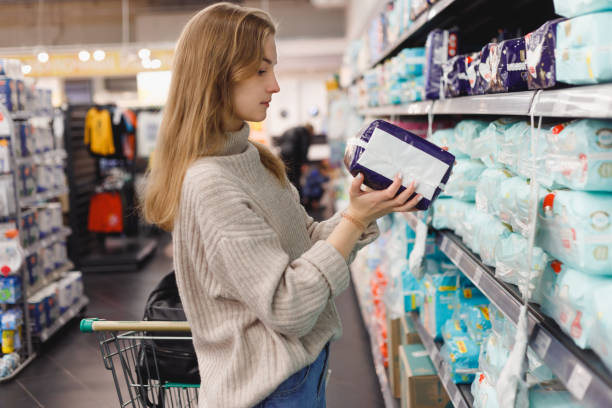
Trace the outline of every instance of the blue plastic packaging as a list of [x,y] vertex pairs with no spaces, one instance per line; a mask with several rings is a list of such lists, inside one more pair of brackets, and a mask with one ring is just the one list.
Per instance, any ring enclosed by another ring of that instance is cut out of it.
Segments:
[[472,373],[478,369],[478,361],[480,350],[480,346],[467,335],[462,337],[455,337],[448,341],[446,341],[440,350],[440,354],[443,359],[451,368],[451,379],[457,384],[470,384],[474,379],[476,374]]
[[612,0],[553,0],[554,2],[555,14],[569,18],[591,13],[608,10],[612,10]]
[[611,217],[612,211],[612,195],[603,193],[557,190],[542,198],[539,207],[538,232],[535,243],[553,257],[574,268],[586,273],[604,275],[612,275],[612,241],[610,237],[612,233]]

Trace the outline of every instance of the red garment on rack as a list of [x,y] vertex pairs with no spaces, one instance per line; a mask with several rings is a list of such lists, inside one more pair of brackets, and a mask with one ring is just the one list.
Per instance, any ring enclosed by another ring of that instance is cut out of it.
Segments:
[[88,221],[88,228],[90,232],[107,233],[119,233],[123,232],[123,216],[121,196],[118,192],[105,192],[95,194],[90,201],[90,205]]

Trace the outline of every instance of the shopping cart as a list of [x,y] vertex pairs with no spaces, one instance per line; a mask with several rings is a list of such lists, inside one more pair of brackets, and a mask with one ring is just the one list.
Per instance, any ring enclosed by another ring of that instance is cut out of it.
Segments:
[[189,384],[165,381],[161,375],[155,345],[161,342],[165,343],[179,341],[191,341],[191,337],[183,335],[190,332],[190,328],[187,322],[146,321],[110,321],[95,319],[82,319],[80,326],[81,332],[86,333],[97,332],[100,348],[105,368],[111,371],[121,407],[163,408],[184,407],[197,407],[197,396],[200,384]]

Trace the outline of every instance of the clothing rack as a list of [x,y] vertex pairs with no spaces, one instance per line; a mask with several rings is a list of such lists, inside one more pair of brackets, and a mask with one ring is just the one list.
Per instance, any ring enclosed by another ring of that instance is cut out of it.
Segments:
[[125,159],[125,167],[131,175],[131,186],[126,187],[128,206],[124,208],[126,229],[130,223],[136,223],[130,234],[119,234],[111,235],[94,233],[88,230],[89,203],[97,185],[102,177],[99,164],[99,158],[93,157],[84,141],[85,119],[88,111],[91,107],[106,108],[115,105],[69,105],[65,117],[65,147],[68,157],[66,170],[70,189],[70,226],[74,232],[68,243],[68,251],[78,268],[85,272],[137,271],[157,248],[157,240],[144,230],[138,223],[135,201],[136,200],[133,186],[137,171],[136,160],[129,162]]

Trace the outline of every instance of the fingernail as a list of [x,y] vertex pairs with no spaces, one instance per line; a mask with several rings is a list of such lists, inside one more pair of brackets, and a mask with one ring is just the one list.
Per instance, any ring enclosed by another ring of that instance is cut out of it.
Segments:
[[402,174],[398,172],[396,175],[396,178],[399,178],[401,180],[403,178]]
[[418,198],[417,202],[420,202],[422,200],[423,196],[419,195],[418,194]]

